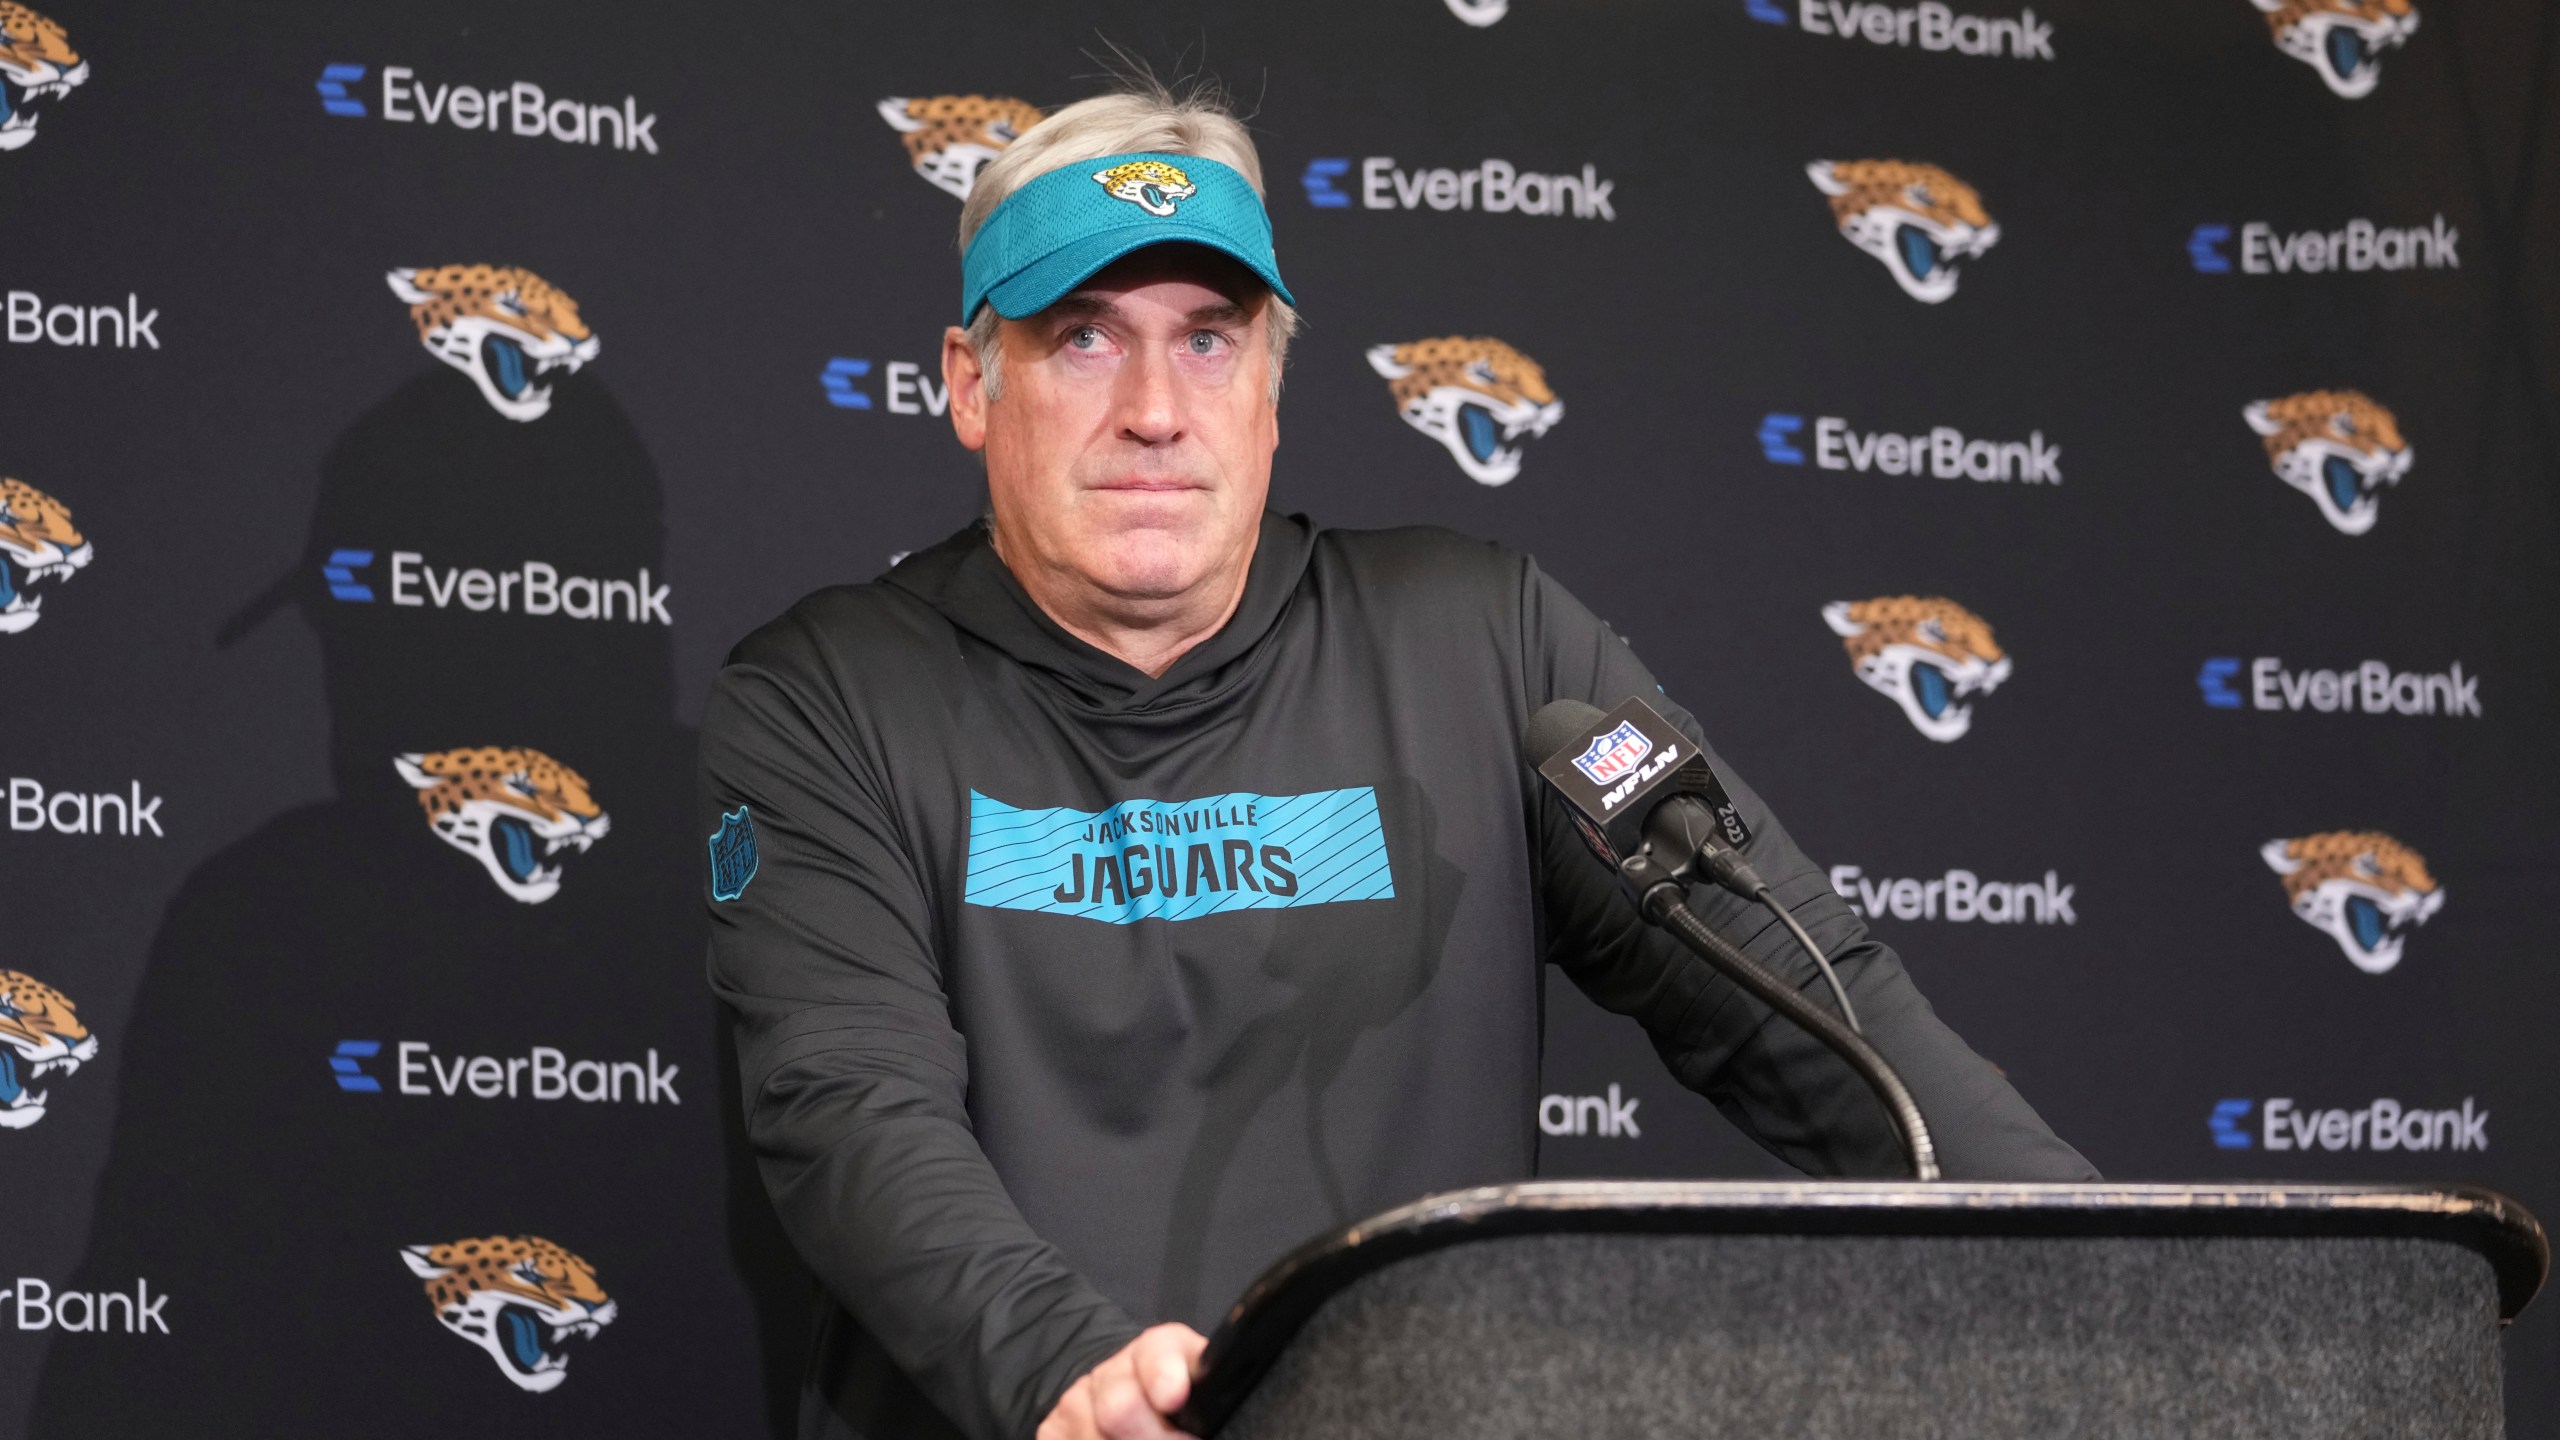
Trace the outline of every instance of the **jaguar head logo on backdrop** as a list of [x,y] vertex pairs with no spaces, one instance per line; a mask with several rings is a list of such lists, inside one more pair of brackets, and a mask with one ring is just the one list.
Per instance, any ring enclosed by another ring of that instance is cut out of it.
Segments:
[[915,171],[930,183],[965,202],[982,168],[1043,116],[1040,109],[1012,97],[968,95],[887,98],[876,105],[885,122],[903,135],[905,147]]
[[38,116],[28,105],[41,97],[66,97],[89,78],[89,66],[70,45],[63,26],[11,0],[0,0],[0,151],[19,149],[34,141]]
[[2284,53],[2313,67],[2333,92],[2345,98],[2360,98],[2370,93],[2378,83],[2381,52],[2404,44],[2418,26],[2419,17],[2411,0],[2251,0],[2266,15],[2276,46]]
[[1984,208],[1977,191],[1938,166],[1890,160],[1814,161],[1805,168],[1814,185],[1828,196],[1840,233],[1854,245],[1881,261],[1908,295],[1927,303],[1941,303],[1957,291],[1959,259],[1983,254],[2000,239],[2000,229]]
[[0,635],[24,632],[40,620],[42,597],[28,592],[31,585],[39,581],[65,582],[94,559],[94,549],[73,524],[70,509],[51,496],[11,477],[0,476]]
[[2399,432],[2393,412],[2355,390],[2305,392],[2250,404],[2242,412],[2249,426],[2262,436],[2276,475],[2314,500],[2324,518],[2343,534],[2360,535],[2374,528],[2383,487],[2399,484],[2413,462],[2413,450]]
[[1488,27],[1505,18],[1510,7],[1510,0],[1445,0],[1453,15],[1468,25],[1480,28]]
[[412,1272],[425,1282],[425,1292],[440,1322],[454,1334],[489,1353],[510,1382],[528,1392],[545,1393],[564,1383],[570,1356],[557,1348],[573,1334],[592,1340],[617,1317],[618,1304],[602,1289],[590,1264],[562,1247],[538,1236],[496,1236],[403,1248],[400,1254]]
[[98,1053],[98,1040],[76,1017],[76,1007],[65,994],[16,970],[0,969],[0,1129],[20,1130],[31,1127],[44,1118],[49,1092],[29,1088],[49,1075],[69,1076]]
[[572,848],[582,855],[609,832],[610,818],[593,799],[583,776],[536,749],[492,747],[395,756],[397,772],[411,785],[434,833],[448,844],[478,860],[503,892],[522,903],[542,903],[557,893],[563,876],[559,865],[544,863]]
[[1840,636],[1854,670],[1866,684],[1895,702],[1921,734],[1943,743],[1960,739],[1969,729],[1973,707],[1959,702],[1969,696],[1989,693],[2010,676],[2013,664],[1995,640],[1991,627],[1971,610],[1943,598],[1896,596],[1824,605],[1823,620]]
[[468,375],[497,413],[521,423],[538,419],[551,408],[552,389],[536,380],[556,370],[572,374],[599,354],[599,342],[571,298],[524,268],[457,265],[392,271],[386,276],[391,289],[410,309],[422,343],[431,355]]
[[2335,939],[2351,963],[2367,974],[2381,974],[2397,966],[2404,942],[2397,932],[2413,923],[2424,923],[2444,905],[2444,888],[2432,878],[2421,855],[2384,833],[2338,831],[2267,842],[2261,856],[2281,877],[2295,915]]
[[1517,477],[1523,456],[1518,442],[1542,437],[1564,416],[1564,405],[1550,387],[1542,368],[1528,356],[1497,338],[1452,336],[1405,343],[1375,345],[1366,352],[1370,363],[1390,384],[1392,396],[1407,424],[1441,444],[1470,478],[1490,487],[1504,484]]

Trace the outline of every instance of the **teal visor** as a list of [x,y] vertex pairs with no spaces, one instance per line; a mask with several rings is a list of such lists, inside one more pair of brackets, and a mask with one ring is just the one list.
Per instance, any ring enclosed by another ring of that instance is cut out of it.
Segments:
[[1021,319],[1045,309],[1105,266],[1143,247],[1176,242],[1202,245],[1236,259],[1286,302],[1296,304],[1277,272],[1269,220],[1260,199],[1241,174],[1220,162],[1194,156],[1141,151],[1071,164],[1032,179],[998,205],[972,239],[964,255],[962,325],[968,324],[984,302],[1008,319]]

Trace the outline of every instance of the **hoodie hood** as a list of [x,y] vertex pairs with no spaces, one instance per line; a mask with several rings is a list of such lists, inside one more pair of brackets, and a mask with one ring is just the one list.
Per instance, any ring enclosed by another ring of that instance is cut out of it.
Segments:
[[1225,626],[1181,657],[1162,677],[1152,677],[1066,631],[1033,600],[994,550],[986,521],[975,521],[948,539],[901,561],[881,582],[922,602],[960,629],[1057,684],[1075,706],[1098,714],[1138,716],[1172,711],[1214,698],[1253,671],[1255,657],[1295,599],[1314,550],[1315,527],[1303,516],[1264,511],[1243,597]]

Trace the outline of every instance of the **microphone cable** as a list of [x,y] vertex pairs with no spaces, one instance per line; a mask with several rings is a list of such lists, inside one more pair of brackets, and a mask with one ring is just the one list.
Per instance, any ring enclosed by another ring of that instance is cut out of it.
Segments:
[[1862,1036],[1863,1030],[1843,984],[1826,954],[1786,907],[1779,903],[1771,888],[1764,881],[1754,892],[1754,896],[1791,933],[1802,950],[1811,958],[1829,987],[1849,1028]]
[[[1863,1030],[1848,994],[1828,956],[1737,851],[1719,843],[1711,835],[1701,839],[1692,827],[1699,817],[1685,804],[1677,812],[1681,838],[1705,875],[1723,889],[1761,905],[1786,929],[1821,974],[1850,1030],[1863,1036]],[[1675,874],[1688,867],[1674,865]]]

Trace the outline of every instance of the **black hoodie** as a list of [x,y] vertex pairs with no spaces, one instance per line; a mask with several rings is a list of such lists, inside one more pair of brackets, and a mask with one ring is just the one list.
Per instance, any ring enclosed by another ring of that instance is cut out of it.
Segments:
[[[869,584],[819,591],[737,647],[704,720],[701,813],[712,842],[710,981],[735,1012],[750,1132],[780,1215],[826,1292],[803,1410],[803,1435],[1028,1437],[1066,1386],[1153,1322],[1181,1320],[1205,1330],[1259,1270],[1300,1241],[1428,1192],[1528,1178],[1535,1168],[1540,961],[1555,962],[1601,1004],[1642,1021],[1671,1070],[1775,1154],[1814,1174],[1898,1175],[1903,1163],[1885,1114],[1846,1067],[1647,925],[1517,757],[1528,716],[1565,695],[1606,708],[1641,693],[1703,741],[1621,640],[1525,557],[1439,530],[1328,531],[1269,514],[1232,620],[1155,680],[1068,634],[1036,606],[974,526]],[[2086,1180],[2095,1172],[1943,1024],[1749,788],[1717,761],[1754,834],[1749,858],[1833,957],[1872,1042],[1898,1067],[1927,1111],[1949,1177]],[[1707,920],[1829,1004],[1815,971],[1764,912],[1701,893]]]

